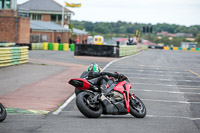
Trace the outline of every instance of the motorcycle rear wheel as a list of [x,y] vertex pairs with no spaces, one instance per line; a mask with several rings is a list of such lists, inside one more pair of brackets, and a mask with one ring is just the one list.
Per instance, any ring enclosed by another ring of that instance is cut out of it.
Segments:
[[136,96],[135,95],[136,99],[136,100],[131,98],[130,96],[130,111],[131,115],[132,115],[137,118],[144,118],[145,117],[147,112],[146,109],[146,108],[143,102]]
[[7,116],[6,110],[4,106],[0,103],[0,122],[4,121]]
[[100,117],[103,111],[103,110],[102,106],[100,102],[98,103],[96,103],[91,99],[94,98],[95,95],[89,92],[85,91],[84,91],[82,92],[81,92],[77,95],[76,100],[76,104],[80,112],[85,116],[89,118],[96,118]]

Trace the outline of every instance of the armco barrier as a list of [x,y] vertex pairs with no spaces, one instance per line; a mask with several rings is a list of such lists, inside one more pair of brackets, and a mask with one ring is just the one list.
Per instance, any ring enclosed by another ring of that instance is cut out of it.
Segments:
[[24,47],[4,47],[0,48],[0,67],[9,66],[13,65],[20,64],[28,62],[28,47],[26,46],[22,46]]

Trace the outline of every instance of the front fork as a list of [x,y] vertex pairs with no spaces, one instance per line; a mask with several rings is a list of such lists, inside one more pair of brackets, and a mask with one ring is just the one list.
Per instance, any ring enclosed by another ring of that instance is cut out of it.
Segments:
[[131,98],[130,100],[134,106],[138,103],[138,101],[135,95],[133,94],[135,93],[129,93],[129,94]]

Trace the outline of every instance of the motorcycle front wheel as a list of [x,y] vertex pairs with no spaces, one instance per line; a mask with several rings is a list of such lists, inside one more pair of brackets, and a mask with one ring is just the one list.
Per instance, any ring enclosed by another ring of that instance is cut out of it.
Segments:
[[89,92],[85,91],[84,91],[82,92],[81,92],[77,95],[76,100],[76,104],[80,112],[85,116],[89,118],[96,118],[100,117],[103,111],[103,110],[102,106],[100,102],[95,102],[93,99],[95,95]]
[[146,108],[143,102],[136,96],[135,95],[136,99],[132,99],[134,98],[130,97],[130,111],[131,115],[132,115],[137,118],[144,118],[145,117],[147,112],[146,109]]
[[0,122],[4,121],[7,115],[5,107],[0,103]]

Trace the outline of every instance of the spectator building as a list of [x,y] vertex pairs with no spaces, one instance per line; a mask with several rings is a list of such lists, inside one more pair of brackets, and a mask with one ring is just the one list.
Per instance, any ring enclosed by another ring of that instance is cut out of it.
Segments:
[[53,42],[57,42],[57,38],[61,36],[61,43],[68,43],[70,38],[77,39],[77,38],[81,41],[87,39],[88,33],[84,31],[77,29],[73,28],[73,35],[72,33],[72,29],[69,29],[68,26],[71,22],[71,17],[74,13],[53,0],[30,0],[17,6],[17,0],[0,0],[0,42],[11,42],[22,43]]

